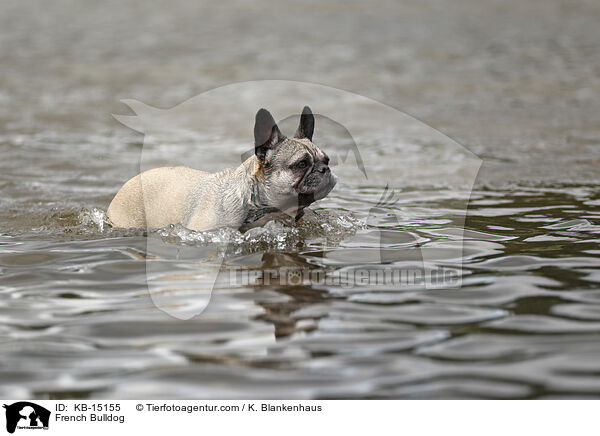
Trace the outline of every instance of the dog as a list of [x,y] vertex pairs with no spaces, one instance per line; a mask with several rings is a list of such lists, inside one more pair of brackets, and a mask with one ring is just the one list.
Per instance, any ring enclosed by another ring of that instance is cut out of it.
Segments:
[[315,122],[314,116],[309,107],[305,106],[301,114],[298,128],[293,138],[287,138],[282,134],[273,117],[266,109],[261,109],[256,113],[254,131],[254,154],[243,162],[238,168],[225,170],[215,173],[208,173],[183,166],[155,168],[139,174],[124,184],[112,201],[107,211],[107,221],[115,228],[161,228],[171,224],[180,224],[191,230],[201,231],[222,227],[244,229],[265,224],[267,221],[287,215],[299,219],[307,206],[325,197],[336,185],[337,179],[330,169],[328,156],[312,142]]

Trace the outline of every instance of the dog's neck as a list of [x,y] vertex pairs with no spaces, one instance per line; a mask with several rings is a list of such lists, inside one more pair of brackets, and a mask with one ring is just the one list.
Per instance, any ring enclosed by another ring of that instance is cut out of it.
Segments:
[[248,206],[256,208],[263,208],[268,207],[268,199],[264,189],[264,184],[265,178],[264,171],[258,159],[254,154],[241,164],[236,171],[238,182],[244,183],[244,191],[249,194]]
[[258,158],[253,154],[236,169],[236,179],[245,185],[244,190],[248,196],[244,198],[246,206],[246,215],[243,221],[243,226],[250,226],[268,215],[280,212],[278,209],[269,205],[267,196],[264,189],[264,182],[265,178],[264,171]]

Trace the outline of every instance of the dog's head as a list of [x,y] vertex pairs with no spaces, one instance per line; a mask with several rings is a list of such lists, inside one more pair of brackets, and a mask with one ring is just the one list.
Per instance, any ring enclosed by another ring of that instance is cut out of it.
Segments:
[[315,120],[309,107],[305,106],[301,115],[298,128],[293,138],[287,138],[281,132],[271,114],[266,109],[261,109],[257,112],[254,131],[255,141],[255,154],[260,164],[264,185],[266,205],[290,213],[297,213],[310,204],[325,197],[335,186],[337,179],[332,173],[329,167],[329,157],[312,142]]

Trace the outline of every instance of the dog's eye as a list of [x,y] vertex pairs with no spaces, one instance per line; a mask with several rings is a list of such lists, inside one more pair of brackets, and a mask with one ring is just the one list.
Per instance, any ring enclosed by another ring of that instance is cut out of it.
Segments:
[[308,163],[304,160],[302,161],[300,161],[297,165],[297,167],[301,169],[305,169],[308,165]]

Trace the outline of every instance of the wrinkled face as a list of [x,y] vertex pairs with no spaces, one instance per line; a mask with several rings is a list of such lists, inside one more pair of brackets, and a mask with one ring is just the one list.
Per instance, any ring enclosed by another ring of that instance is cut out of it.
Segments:
[[322,199],[333,189],[337,180],[330,170],[328,156],[315,145],[312,141],[315,119],[309,107],[305,106],[301,115],[299,126],[294,138],[287,138],[283,136],[270,113],[263,108],[257,112],[254,132],[255,136],[255,154],[261,164],[264,176],[264,188],[267,205],[289,213],[297,213],[314,201]]
[[295,209],[300,210],[313,202],[324,198],[335,186],[337,179],[328,167],[329,157],[307,138],[294,138],[292,139],[284,139],[273,152],[268,154],[264,163],[265,184],[268,188],[270,198],[274,206],[282,210],[289,209]]

